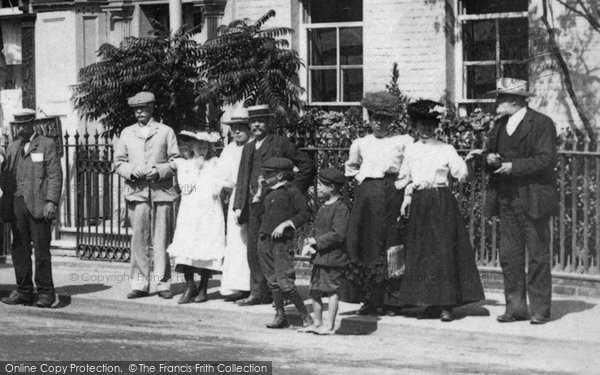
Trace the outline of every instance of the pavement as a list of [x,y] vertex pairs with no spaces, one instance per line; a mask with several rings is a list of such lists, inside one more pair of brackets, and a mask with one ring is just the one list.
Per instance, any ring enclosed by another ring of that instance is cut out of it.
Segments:
[[[156,334],[166,341],[161,347],[162,359],[176,359],[193,352],[199,337],[213,333],[218,341],[206,341],[204,352],[235,360],[237,354],[244,353],[254,359],[279,358],[279,367],[295,364],[282,373],[351,373],[353,365],[361,368],[360,373],[398,373],[391,370],[402,368],[408,373],[563,373],[589,374],[600,373],[600,359],[597,355],[600,344],[600,299],[554,295],[552,321],[545,325],[535,326],[526,321],[504,324],[496,322],[495,317],[505,311],[501,291],[487,290],[485,301],[455,309],[457,319],[449,323],[433,320],[419,320],[409,316],[356,316],[359,304],[340,303],[336,335],[319,339],[315,335],[295,333],[295,327],[277,331],[264,329],[264,324],[273,318],[273,308],[269,305],[241,307],[221,299],[218,292],[219,279],[211,280],[208,301],[201,304],[177,305],[178,296],[169,301],[155,296],[128,301],[125,296],[129,291],[129,264],[123,263],[82,260],[70,257],[53,257],[53,270],[59,301],[52,311],[27,307],[11,307],[0,304],[0,320],[19,320],[21,327],[5,325],[0,335],[0,357],[11,359],[34,344],[32,325],[45,328],[53,341],[64,332],[64,341],[57,341],[56,353],[44,352],[44,358],[115,358],[131,348],[116,343],[112,348],[109,337],[132,331],[133,336]],[[9,257],[7,264],[0,266],[0,295],[5,296],[14,286],[14,275]],[[170,322],[159,332],[152,320],[159,316],[189,317],[187,323]],[[155,359],[157,346],[146,345],[133,352],[140,358]],[[165,350],[170,336],[176,346],[189,339],[190,348]],[[184,288],[183,279],[174,273],[173,291],[180,294]],[[291,304],[286,308],[293,324],[299,325],[299,318]],[[110,343],[95,350],[86,347],[85,339],[93,346],[106,339]],[[300,280],[299,289],[307,297],[306,280]],[[202,322],[192,329],[186,329],[188,322]],[[82,334],[81,345],[71,338]],[[334,361],[327,366],[319,363],[324,359]],[[178,337],[173,336],[173,326],[177,326]],[[369,366],[360,363],[359,359],[370,362]],[[18,346],[22,338],[24,347]],[[3,340],[14,345],[4,345]]]

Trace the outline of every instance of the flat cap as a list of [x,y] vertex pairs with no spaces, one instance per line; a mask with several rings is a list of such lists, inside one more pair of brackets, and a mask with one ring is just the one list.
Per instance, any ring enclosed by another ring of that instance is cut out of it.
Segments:
[[332,168],[325,168],[319,171],[319,180],[326,184],[332,184],[334,185],[343,186],[345,182],[345,177],[343,173],[336,169]]
[[268,104],[263,104],[261,105],[257,105],[248,107],[248,112],[249,118],[268,117],[273,116],[273,114]]
[[148,103],[154,103],[155,101],[155,96],[153,93],[149,92],[138,92],[138,93],[128,99],[128,105],[132,107],[137,107],[142,106]]
[[11,122],[16,124],[19,123],[26,123],[30,122],[34,120],[36,116],[36,111],[32,109],[25,108],[14,114],[14,120]]
[[263,164],[261,170],[264,172],[292,172],[294,168],[294,164],[290,159],[279,157],[273,157],[266,160]]
[[396,117],[400,115],[402,108],[402,102],[398,97],[387,92],[382,91],[380,92],[367,92],[361,102],[362,106],[368,111],[379,115],[383,115],[391,117]]

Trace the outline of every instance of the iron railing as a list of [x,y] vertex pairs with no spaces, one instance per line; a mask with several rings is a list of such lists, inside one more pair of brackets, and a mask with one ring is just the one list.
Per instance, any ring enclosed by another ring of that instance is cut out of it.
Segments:
[[[62,142],[64,175],[65,183],[55,232],[57,237],[68,232],[75,233],[77,253],[81,258],[125,261],[129,260],[130,233],[123,194],[124,182],[113,170],[113,148],[110,138],[85,133],[81,135],[76,133],[72,136],[65,134]],[[600,152],[585,150],[579,151],[571,144],[561,143],[557,167],[560,214],[551,220],[551,243],[548,251],[552,254],[553,272],[586,275],[598,275],[600,262]],[[478,266],[498,268],[499,220],[482,217],[482,209],[485,192],[486,177],[479,172],[466,183],[454,186],[477,256]],[[319,168],[334,167],[342,169],[348,153],[348,148],[303,148],[312,155]],[[7,254],[10,247],[10,229],[5,225],[2,251]],[[353,184],[344,189],[344,197],[349,203],[352,199]]]

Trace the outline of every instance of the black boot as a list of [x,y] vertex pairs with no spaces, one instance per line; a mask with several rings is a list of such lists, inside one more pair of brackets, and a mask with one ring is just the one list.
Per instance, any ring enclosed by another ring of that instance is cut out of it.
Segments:
[[197,296],[195,297],[194,302],[199,303],[207,301],[208,297],[207,296],[207,290],[209,281],[211,276],[211,272],[208,270],[202,270],[201,274],[201,278],[199,286],[199,292]]
[[267,324],[266,327],[276,329],[284,328],[288,326],[288,323],[286,319],[283,301],[283,292],[280,290],[272,292],[272,296],[274,301],[276,311],[276,315],[273,321]]
[[184,304],[191,303],[198,292],[194,279],[193,273],[186,273],[185,275],[186,285],[186,289],[180,299],[178,300],[178,304]]
[[293,289],[288,295],[290,299],[297,309],[301,316],[302,320],[302,326],[305,327],[311,326],[313,324],[313,320],[310,315],[304,303],[303,299],[297,290],[298,289]]

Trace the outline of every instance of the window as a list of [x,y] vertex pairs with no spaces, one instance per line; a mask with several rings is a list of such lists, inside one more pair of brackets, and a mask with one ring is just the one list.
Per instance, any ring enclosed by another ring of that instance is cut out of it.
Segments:
[[307,6],[304,23],[307,43],[308,95],[309,103],[315,105],[348,105],[359,104],[363,94],[363,55],[362,0],[311,0],[306,2]]
[[23,85],[22,68],[21,43],[21,22],[17,19],[3,19],[1,25],[3,48],[1,52],[3,56],[0,59],[0,89],[9,90],[21,89]]
[[495,90],[497,78],[504,76],[528,80],[529,39],[528,35],[527,0],[460,0],[458,17],[462,32],[462,99],[459,99],[459,107],[462,113],[469,113],[478,106],[488,112],[494,112],[494,99],[487,96],[486,91]]

